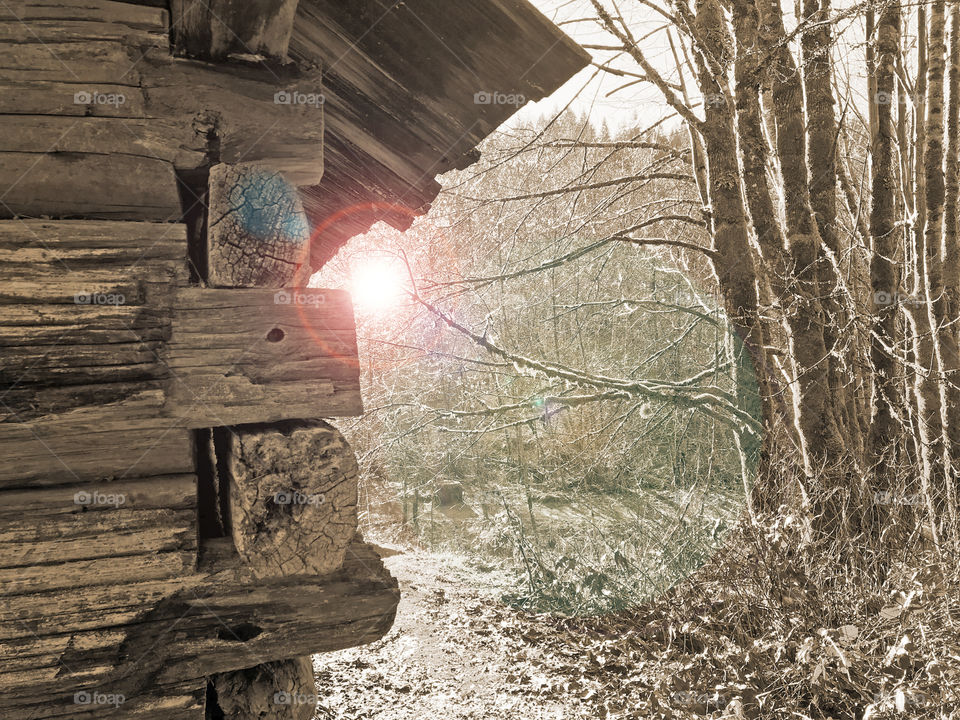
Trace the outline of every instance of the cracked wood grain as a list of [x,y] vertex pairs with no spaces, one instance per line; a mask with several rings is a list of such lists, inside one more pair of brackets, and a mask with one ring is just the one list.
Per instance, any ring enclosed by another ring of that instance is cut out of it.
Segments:
[[208,250],[208,283],[218,287],[262,287],[279,288],[306,284],[309,279],[309,252],[310,230],[297,189],[279,173],[257,165],[234,165],[218,164],[210,169],[207,246]]
[[338,568],[356,531],[358,466],[353,451],[338,430],[324,422],[287,422],[273,426],[248,426],[230,429],[226,443],[227,455],[224,465],[229,471],[229,478],[220,479],[229,483],[231,529],[235,546],[254,574],[263,577],[327,573]]

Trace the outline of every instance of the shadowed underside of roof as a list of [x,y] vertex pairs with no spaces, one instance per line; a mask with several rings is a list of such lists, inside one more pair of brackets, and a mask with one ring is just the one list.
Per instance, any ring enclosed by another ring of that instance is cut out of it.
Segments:
[[379,219],[404,230],[416,215],[424,213],[441,189],[434,176],[470,165],[479,157],[475,146],[520,107],[512,100],[535,101],[554,91],[589,62],[589,55],[525,0],[407,0],[401,3],[384,0],[300,0],[289,46],[289,56],[303,67],[315,63],[322,68],[326,126],[324,173],[320,184],[300,188],[304,205],[315,231],[310,264],[318,269],[352,236],[364,232]]

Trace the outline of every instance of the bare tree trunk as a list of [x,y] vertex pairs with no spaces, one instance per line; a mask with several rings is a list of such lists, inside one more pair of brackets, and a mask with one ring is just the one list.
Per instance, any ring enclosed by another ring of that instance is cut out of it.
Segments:
[[[958,221],[958,203],[960,199],[960,136],[960,3],[955,0],[950,9],[950,31],[947,128],[944,221],[944,286],[947,318],[960,318],[960,225]],[[951,329],[955,336],[959,333],[955,324]]]
[[927,44],[926,5],[920,4],[917,10],[918,55],[917,68],[916,95],[914,102],[915,113],[914,118],[915,128],[914,161],[913,165],[915,214],[914,235],[916,239],[915,246],[921,248],[926,216],[925,181],[923,155],[925,144],[925,117],[927,97]]
[[[960,317],[960,229],[958,225],[958,202],[960,198],[960,117],[960,3],[953,1],[950,11],[950,38],[949,55],[945,190],[943,241],[943,261],[944,281],[941,314],[945,325],[942,329],[943,342],[951,357],[959,351],[957,347],[960,333],[956,323]],[[947,497],[951,517],[956,517],[957,472],[960,467],[960,371],[960,366],[952,365],[946,379],[948,408],[947,419],[950,458],[953,475],[947,482]]]
[[[698,56],[700,89],[706,98],[705,121],[701,127],[707,159],[713,242],[716,250],[713,261],[728,315],[747,351],[741,351],[737,371],[738,404],[755,416],[760,411],[759,402],[769,402],[770,395],[762,332],[758,316],[757,274],[740,184],[740,170],[736,153],[730,150],[736,147],[733,112],[724,93],[725,77],[719,78]],[[695,28],[706,51],[724,74],[728,71],[731,61],[728,50],[732,45],[722,7],[717,0],[697,0]],[[756,440],[743,444],[747,457],[755,461],[760,448]],[[749,379],[750,372],[755,373],[759,394],[758,398]],[[769,407],[763,407],[762,412],[769,418]]]
[[[932,5],[929,42],[920,48],[921,67],[926,71],[923,78],[926,116],[917,120],[916,154],[923,153],[922,162],[918,159],[916,170],[916,198],[918,225],[915,229],[917,253],[915,267],[916,278],[914,300],[908,305],[914,332],[914,360],[917,366],[915,385],[918,432],[922,467],[921,488],[932,521],[935,513],[934,490],[944,471],[944,435],[942,385],[939,378],[941,370],[936,313],[933,305],[942,285],[942,274],[939,255],[940,251],[944,186],[942,163],[943,121],[943,3],[938,1]],[[931,522],[934,542],[939,543],[935,522]],[[923,221],[920,225],[921,209]]]
[[[921,3],[917,9],[917,65],[916,84],[914,89],[912,146],[908,164],[911,207],[907,207],[913,217],[913,224],[910,232],[904,234],[904,266],[908,272],[902,287],[913,297],[919,297],[922,291],[922,262],[918,261],[917,254],[923,244],[923,230],[926,212],[924,187],[923,156],[925,132],[924,119],[926,103],[927,79],[927,48],[926,7]],[[903,394],[906,399],[905,408],[910,418],[904,423],[913,430],[909,435],[917,463],[922,464],[924,455],[923,429],[919,420],[921,413],[919,358],[923,353],[922,345],[930,333],[920,331],[927,325],[925,312],[919,320],[914,305],[904,307],[903,318],[909,329],[912,341],[904,346],[904,363]],[[907,62],[902,47],[898,60],[899,66],[905,73]]]
[[[733,22],[736,44],[735,77],[736,128],[743,175],[743,189],[749,215],[760,250],[764,284],[768,287],[772,302],[781,303],[786,296],[787,277],[789,270],[785,248],[785,240],[776,212],[767,176],[768,152],[763,130],[760,97],[762,74],[761,68],[762,58],[758,48],[758,18],[756,8],[750,0],[736,0],[733,4]],[[769,400],[770,421],[784,427],[793,427],[792,407],[788,402],[789,389],[773,382],[770,374],[771,382],[770,391],[776,395]],[[764,336],[768,342],[780,347],[786,345],[787,331],[782,322],[774,316],[761,321]],[[767,359],[768,367],[773,368]]]
[[[829,22],[830,0],[803,0],[804,21],[809,29],[801,34],[805,107],[807,122],[807,159],[809,171],[808,183],[811,207],[819,234],[828,255],[818,267],[823,292],[822,303],[825,311],[824,336],[828,357],[829,382],[837,421],[848,441],[848,449],[858,459],[862,457],[864,447],[860,427],[853,403],[853,379],[849,363],[851,354],[841,344],[849,348],[851,334],[842,332],[850,323],[841,300],[838,273],[842,254],[837,229],[837,180],[836,153],[838,134],[834,108],[831,55],[832,34]],[[839,342],[845,335],[847,342]]]
[[[944,210],[945,202],[944,147],[944,82],[946,53],[945,34],[945,0],[932,3],[929,30],[928,61],[928,96],[925,129],[924,164],[926,211],[922,253],[925,272],[926,307],[932,332],[930,340],[935,356],[934,363],[938,369],[938,376],[931,376],[923,384],[930,415],[925,416],[931,435],[931,475],[926,478],[931,487],[931,493],[936,492],[936,484],[944,474],[951,475],[951,449],[954,438],[950,437],[951,415],[956,415],[960,408],[951,408],[951,401],[957,398],[956,392],[951,393],[944,378],[952,379],[960,369],[960,358],[955,335],[948,326],[954,318],[948,317],[944,293]],[[932,394],[934,387],[939,395],[939,404],[934,403]],[[953,434],[960,441],[960,427],[954,427]],[[932,417],[933,410],[939,410],[939,417]]]
[[[824,326],[826,321],[819,299],[823,294],[818,271],[823,260],[822,243],[810,203],[807,168],[802,85],[796,65],[788,47],[779,3],[775,0],[761,0],[758,6],[761,23],[761,42],[771,58],[770,69],[773,79],[773,101],[771,109],[776,123],[776,148],[780,163],[785,200],[788,251],[793,264],[792,293],[796,299],[796,306],[788,310],[791,335],[791,350],[797,365],[799,396],[797,414],[807,478],[834,468],[846,455],[846,445],[838,427],[831,393]],[[829,525],[833,518],[822,518]]]
[[896,340],[897,302],[900,286],[899,269],[894,259],[899,241],[896,220],[895,183],[893,160],[893,134],[892,101],[894,85],[894,65],[900,42],[900,12],[897,6],[889,6],[882,11],[878,28],[876,72],[874,82],[876,93],[871,99],[871,117],[876,117],[875,140],[871,155],[872,201],[870,219],[870,235],[872,242],[872,254],[870,272],[874,309],[874,333],[871,339],[871,358],[875,374],[871,431],[869,442],[869,462],[874,471],[876,488],[882,492],[890,486],[895,466],[895,445],[898,429],[893,410],[900,406],[897,366],[894,350]]
[[877,84],[876,50],[874,36],[877,31],[876,26],[874,6],[867,6],[865,14],[865,27],[866,41],[865,58],[867,71],[868,95],[871,100],[869,106],[869,125],[871,136],[871,147],[875,147],[877,142],[876,133],[878,125],[878,119],[876,115],[876,107],[872,99],[875,98],[878,89]]

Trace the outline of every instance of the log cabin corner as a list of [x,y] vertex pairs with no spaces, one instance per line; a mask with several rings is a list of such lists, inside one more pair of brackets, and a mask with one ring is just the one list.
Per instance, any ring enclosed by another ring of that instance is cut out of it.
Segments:
[[0,85],[0,256],[2,312],[0,524],[0,717],[10,720],[49,718],[312,718],[314,705],[288,700],[314,691],[309,654],[372,642],[391,628],[399,597],[398,585],[357,532],[355,456],[329,419],[362,413],[353,308],[346,292],[305,287],[307,279],[350,238],[382,220],[402,230],[427,210],[440,188],[434,176],[477,160],[476,145],[516,110],[499,93],[537,101],[589,63],[588,55],[524,0],[351,0],[141,0],[12,0],[3,4]]

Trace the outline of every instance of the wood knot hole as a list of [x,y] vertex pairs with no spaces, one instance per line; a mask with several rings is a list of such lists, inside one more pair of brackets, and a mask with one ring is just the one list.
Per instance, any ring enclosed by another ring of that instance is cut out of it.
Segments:
[[258,636],[263,630],[259,627],[250,623],[242,623],[235,626],[222,628],[218,633],[218,639],[233,642],[246,642]]

